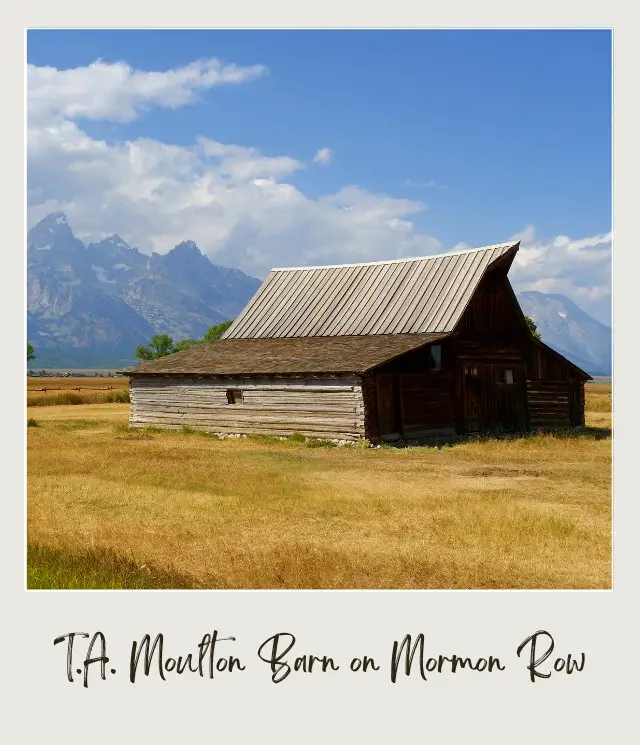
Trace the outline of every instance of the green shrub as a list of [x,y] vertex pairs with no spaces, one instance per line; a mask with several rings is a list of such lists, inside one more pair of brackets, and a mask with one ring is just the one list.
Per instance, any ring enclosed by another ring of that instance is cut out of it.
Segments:
[[38,427],[39,425],[38,421],[36,419],[32,418],[28,418],[27,423],[27,427]]
[[84,398],[79,393],[67,392],[58,395],[58,400],[61,404],[74,405],[80,405],[85,402]]
[[114,391],[110,391],[105,395],[104,400],[107,403],[130,403],[130,395],[129,390],[118,390]]
[[327,439],[313,438],[308,438],[305,443],[307,447],[312,448],[316,448],[325,447],[329,448],[338,446],[332,441]]

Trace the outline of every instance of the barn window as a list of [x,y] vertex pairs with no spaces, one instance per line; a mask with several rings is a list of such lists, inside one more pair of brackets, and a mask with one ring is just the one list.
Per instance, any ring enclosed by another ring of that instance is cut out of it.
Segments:
[[433,370],[442,370],[442,349],[440,345],[432,345],[430,348],[430,368]]
[[500,384],[510,385],[514,385],[514,377],[512,369],[498,369],[496,376],[496,382]]
[[226,393],[227,397],[228,404],[243,404],[243,395],[242,390],[238,389],[227,389]]

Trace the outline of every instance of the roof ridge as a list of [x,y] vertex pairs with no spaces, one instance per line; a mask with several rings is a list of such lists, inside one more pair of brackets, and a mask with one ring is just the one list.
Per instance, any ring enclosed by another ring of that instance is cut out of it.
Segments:
[[281,272],[311,270],[341,268],[363,266],[371,266],[418,261],[430,260],[445,257],[484,251],[494,250],[498,248],[513,247],[519,246],[520,241],[509,241],[501,243],[475,248],[415,257],[410,257],[369,262],[360,262],[339,264],[308,266],[284,267],[276,267],[269,270],[272,272]]

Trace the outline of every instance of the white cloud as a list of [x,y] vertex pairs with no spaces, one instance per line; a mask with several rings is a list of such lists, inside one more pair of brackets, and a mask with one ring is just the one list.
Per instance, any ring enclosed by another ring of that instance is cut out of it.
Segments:
[[303,167],[302,163],[288,156],[268,157],[262,156],[256,148],[233,145],[227,145],[205,138],[198,138],[198,144],[204,158],[216,161],[218,173],[236,181],[245,181],[251,179],[284,177]]
[[[79,124],[83,117],[123,121],[137,116],[149,106],[178,106],[192,103],[199,92],[210,86],[247,81],[263,73],[263,66],[245,68],[209,61],[162,73],[141,72],[126,66],[100,63],[68,71],[29,67],[28,166],[28,205],[30,225],[52,211],[65,211],[74,230],[81,238],[95,240],[116,232],[145,252],[165,252],[184,239],[193,239],[216,263],[238,267],[258,277],[274,266],[366,261],[432,254],[445,249],[437,239],[417,232],[411,217],[427,208],[423,202],[372,193],[354,184],[314,200],[292,184],[292,178],[305,164],[285,154],[265,154],[253,147],[224,143],[202,136],[189,146],[177,146],[148,138],[108,143],[90,136]],[[511,273],[516,288],[562,293],[606,321],[610,286],[611,236],[538,238],[530,225],[517,236],[523,243]],[[495,243],[508,237],[496,235]]]
[[333,160],[334,154],[334,150],[325,146],[324,148],[319,149],[313,159],[313,163],[324,165],[328,165]]
[[216,59],[206,59],[194,62],[184,67],[162,71],[150,71],[134,70],[125,62],[109,63],[97,61],[88,66],[62,70],[52,67],[28,65],[27,74],[28,96],[28,114],[31,121],[59,116],[66,119],[83,118],[124,122],[134,120],[143,111],[152,106],[175,108],[196,102],[199,92],[216,86],[245,83],[265,74],[266,68],[260,64],[243,67],[232,64],[225,64]]
[[610,323],[612,237],[610,233],[578,239],[560,235],[547,239],[537,239],[534,226],[528,226],[510,239],[522,241],[510,275],[511,280],[517,290],[529,290],[566,295],[579,305],[605,323]]
[[[197,91],[209,85],[247,80],[265,68],[240,68],[201,63],[165,73],[142,73],[124,65],[96,64],[68,71],[32,67],[29,72],[28,165],[30,224],[52,210],[65,211],[74,230],[83,238],[94,239],[116,231],[144,251],[165,252],[182,239],[193,239],[214,260],[262,276],[274,265],[369,260],[437,252],[442,247],[438,240],[415,232],[409,216],[425,207],[418,202],[373,194],[353,185],[319,199],[311,199],[288,181],[305,164],[287,155],[265,155],[257,149],[201,137],[190,146],[177,146],[146,138],[109,144],[90,136],[80,127],[82,117],[126,120],[136,116],[149,105],[176,106],[192,102]],[[334,152],[324,147],[316,155],[316,161],[329,162]]]

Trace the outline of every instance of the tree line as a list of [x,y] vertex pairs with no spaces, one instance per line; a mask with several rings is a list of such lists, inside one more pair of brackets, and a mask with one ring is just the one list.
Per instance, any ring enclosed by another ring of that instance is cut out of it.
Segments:
[[135,356],[142,361],[149,361],[191,348],[204,342],[213,341],[219,339],[230,326],[233,321],[227,321],[210,327],[201,340],[191,338],[176,342],[166,334],[159,334],[152,337],[148,345],[138,345],[135,351]]

